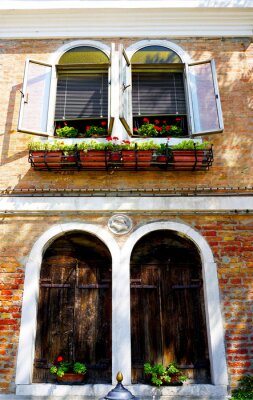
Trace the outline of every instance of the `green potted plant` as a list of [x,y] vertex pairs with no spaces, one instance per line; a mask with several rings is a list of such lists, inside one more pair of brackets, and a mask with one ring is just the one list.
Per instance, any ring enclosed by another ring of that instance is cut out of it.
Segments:
[[154,143],[153,139],[148,141],[136,142],[137,150],[137,157],[138,167],[149,167],[153,159],[153,155],[160,147],[160,145],[155,143]]
[[45,142],[36,141],[28,143],[29,155],[29,160],[34,167],[40,169],[52,169],[60,167],[63,160],[63,152],[58,143],[55,142],[51,143]]
[[58,382],[67,384],[71,384],[80,383],[84,381],[84,378],[87,371],[87,366],[83,363],[77,362],[73,362],[65,361],[62,356],[58,356],[55,363],[51,366],[50,371],[51,374],[56,375],[56,378]]
[[84,168],[91,168],[93,167],[102,169],[106,167],[106,153],[107,143],[105,142],[97,142],[96,140],[92,140],[89,142],[83,142],[77,145],[77,149],[79,150],[79,158],[80,166]]
[[107,122],[105,121],[101,121],[100,126],[94,125],[88,125],[85,127],[85,131],[84,135],[78,135],[81,137],[105,137],[107,134]]
[[56,128],[56,135],[59,137],[71,138],[75,138],[78,137],[78,129],[77,129],[73,127],[68,126],[66,122],[64,122],[64,126],[62,127],[60,127],[60,126]]
[[245,399],[252,400],[253,398],[253,376],[247,375],[245,376],[243,376],[239,381],[239,386],[236,388],[232,390],[232,395],[231,400],[247,400]]
[[206,141],[202,143],[195,142],[191,140],[185,140],[171,147],[172,148],[174,168],[177,169],[196,168],[201,167],[203,164],[208,162],[208,158],[210,158],[212,150],[210,149],[212,148],[210,143]]
[[167,120],[154,119],[152,123],[149,118],[143,118],[141,126],[138,128],[134,128],[134,132],[143,137],[165,137],[169,135],[173,137],[182,137],[183,133],[183,130],[180,125],[181,119],[182,118],[176,118],[174,124],[171,124],[167,123]]
[[185,381],[187,380],[187,376],[183,375],[174,362],[171,363],[166,366],[166,367],[161,364],[155,364],[151,365],[150,363],[145,363],[144,366],[144,375],[145,373],[147,379],[154,385],[159,387],[162,385],[182,385],[184,381]]

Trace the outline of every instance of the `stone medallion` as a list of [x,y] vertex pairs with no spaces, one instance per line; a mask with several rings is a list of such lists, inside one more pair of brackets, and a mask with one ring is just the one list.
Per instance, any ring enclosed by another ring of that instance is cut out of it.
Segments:
[[116,214],[111,217],[108,222],[108,227],[111,232],[117,235],[122,235],[128,233],[132,228],[132,220],[127,216],[123,214]]

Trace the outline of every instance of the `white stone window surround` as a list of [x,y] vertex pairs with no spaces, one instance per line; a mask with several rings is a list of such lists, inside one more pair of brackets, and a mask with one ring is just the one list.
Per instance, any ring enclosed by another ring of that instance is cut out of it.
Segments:
[[57,83],[57,76],[56,65],[58,64],[59,60],[63,54],[71,49],[78,47],[84,46],[88,46],[96,48],[100,50],[105,53],[109,60],[110,58],[110,52],[111,50],[109,46],[99,41],[89,40],[74,40],[76,41],[71,41],[59,47],[49,58],[48,63],[52,65],[52,72],[51,85],[49,103],[48,123],[47,130],[52,137],[54,134],[54,119],[56,99]]
[[[201,256],[202,264],[206,317],[212,384],[218,387],[225,387],[228,383],[227,371],[225,355],[223,326],[220,306],[217,270],[210,247],[204,238],[196,231],[189,226],[181,223],[167,221],[151,222],[137,229],[130,236],[122,248],[120,249],[113,236],[100,226],[82,223],[70,223],[55,225],[42,234],[35,243],[31,251],[26,265],[21,324],[16,373],[17,394],[32,394],[37,393],[43,395],[53,394],[58,385],[48,384],[32,384],[32,377],[36,330],[37,308],[39,289],[39,282],[40,270],[43,254],[48,246],[57,238],[65,232],[75,231],[86,232],[96,235],[108,248],[112,256],[112,382],[115,383],[115,377],[118,370],[123,372],[125,385],[131,385],[131,341],[130,318],[130,275],[129,266],[132,250],[135,245],[141,237],[152,231],[159,230],[170,230],[188,238],[196,245]],[[83,393],[89,394],[87,386]]]

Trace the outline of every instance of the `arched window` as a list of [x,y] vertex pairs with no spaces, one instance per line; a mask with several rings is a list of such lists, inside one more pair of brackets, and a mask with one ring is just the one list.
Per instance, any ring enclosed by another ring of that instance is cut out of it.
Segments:
[[152,43],[136,50],[130,59],[121,45],[121,60],[120,65],[121,83],[120,119],[129,134],[141,136],[150,136],[150,129],[154,132],[153,137],[186,137],[190,135],[201,135],[211,133],[217,133],[223,131],[223,125],[218,87],[215,71],[214,60],[203,61],[196,63],[189,64],[182,60],[178,53],[167,46],[161,45],[156,40],[156,44]]
[[18,130],[43,136],[48,136],[50,132],[48,120],[49,111],[49,96],[55,93],[50,93],[53,67],[56,68],[57,81],[55,101],[54,124],[54,130],[58,127],[62,127],[66,125],[72,126],[77,129],[80,133],[84,133],[88,125],[99,125],[108,126],[108,133],[112,131],[113,119],[110,111],[110,57],[101,50],[90,45],[83,45],[71,48],[62,55],[55,66],[48,64],[32,60],[27,60],[23,88],[20,114]]

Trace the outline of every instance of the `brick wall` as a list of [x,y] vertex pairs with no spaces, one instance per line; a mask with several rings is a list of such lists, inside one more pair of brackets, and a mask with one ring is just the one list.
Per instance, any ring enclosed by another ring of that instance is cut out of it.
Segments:
[[[172,40],[189,53],[193,60],[204,60],[213,57],[216,63],[225,127],[224,133],[207,137],[214,145],[214,164],[208,172],[143,172],[139,173],[131,172],[117,172],[113,174],[102,172],[36,172],[31,169],[27,161],[27,146],[30,136],[16,131],[19,111],[20,95],[19,91],[22,87],[24,64],[27,57],[38,60],[47,61],[52,53],[56,51],[66,40],[1,40],[0,46],[1,83],[0,104],[1,115],[0,124],[0,155],[2,164],[0,178],[0,188],[84,188],[109,188],[178,187],[195,186],[202,187],[221,187],[225,186],[242,187],[252,186],[253,167],[252,162],[253,155],[252,136],[253,127],[252,118],[252,89],[253,77],[252,73],[253,51],[253,46],[249,38],[214,38],[210,39],[193,38],[189,39]],[[127,46],[142,38],[119,40]],[[113,41],[117,44],[118,39],[100,40],[108,44]]]
[[[253,222],[253,216],[231,215],[205,215],[185,215],[181,216],[162,217],[164,221],[174,221],[188,224],[205,237],[212,249],[218,268],[218,273],[222,310],[224,323],[226,351],[230,383],[233,387],[243,374],[249,373],[253,374],[253,334],[252,330],[253,314],[253,264],[252,260]],[[32,247],[37,238],[54,224],[77,221],[82,222],[100,224],[106,229],[109,216],[93,215],[78,218],[74,215],[66,217],[59,216],[55,217],[51,216],[12,216],[2,219],[0,234],[1,251],[0,264],[0,392],[12,392],[16,389],[14,383],[15,377],[15,369],[20,322],[20,318],[25,264]],[[155,216],[141,215],[131,215],[135,228],[146,223],[157,220]],[[127,234],[115,239],[119,241],[121,246],[127,238]]]

